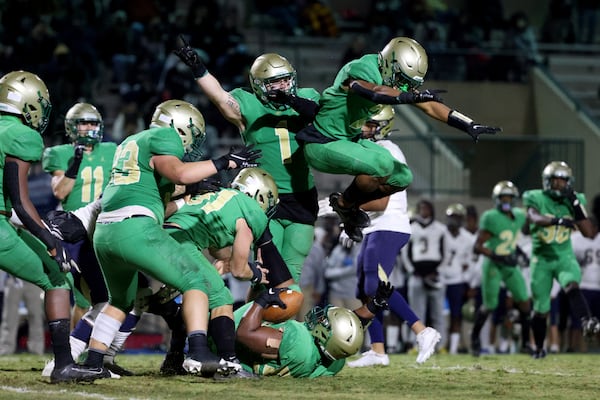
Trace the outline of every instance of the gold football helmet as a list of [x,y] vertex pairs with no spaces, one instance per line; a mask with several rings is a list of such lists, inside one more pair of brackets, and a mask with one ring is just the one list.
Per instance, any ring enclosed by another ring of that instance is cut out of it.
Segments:
[[253,168],[245,168],[240,171],[231,183],[231,187],[236,189],[255,199],[263,210],[268,215],[272,214],[276,205],[279,201],[278,196],[278,190],[275,181],[269,173],[260,168],[255,167]]
[[[64,122],[66,134],[70,139],[72,143],[83,145],[94,145],[102,141],[104,129],[103,119],[100,113],[95,106],[87,103],[76,103],[67,111]],[[88,130],[84,137],[79,134],[78,125],[86,122],[96,123],[96,127],[92,130]]]
[[384,105],[378,113],[370,117],[366,122],[377,124],[377,128],[375,133],[372,137],[373,141],[383,140],[391,133],[394,123],[395,109],[390,105]]
[[406,37],[396,37],[389,42],[379,54],[378,61],[384,85],[406,91],[414,89],[422,85],[428,69],[428,58],[425,50],[416,40]]
[[446,210],[446,216],[457,216],[463,218],[466,216],[466,209],[462,204],[458,203],[453,203],[448,206]]
[[11,72],[3,76],[0,80],[0,112],[15,114],[22,117],[26,125],[42,134],[47,127],[52,106],[50,100],[49,92],[45,84],[36,74],[20,70]]
[[568,164],[562,161],[553,161],[548,164],[544,168],[542,173],[543,187],[544,191],[546,191],[559,197],[563,193],[559,190],[552,189],[552,178],[564,178],[567,182],[567,187],[572,187],[574,180],[572,170],[568,165]]
[[[502,211],[509,211],[514,205],[515,201],[519,196],[519,191],[512,181],[504,180],[498,182],[494,187],[492,191],[492,197],[494,200],[497,207]],[[511,196],[511,201],[508,203],[503,203],[500,198],[504,196]]]
[[289,79],[289,86],[285,93],[295,95],[297,90],[297,76],[296,71],[286,58],[276,53],[266,53],[256,58],[250,69],[249,78],[252,89],[255,95],[264,103],[276,108],[286,107],[288,106],[277,104],[272,104],[269,100],[266,94],[270,89],[269,84],[282,79]]
[[186,152],[185,161],[195,161],[201,159],[201,148],[205,138],[205,121],[201,112],[191,104],[182,100],[167,100],[156,107],[151,120],[150,128],[161,127],[170,127],[176,130],[180,136]]
[[305,316],[305,324],[321,350],[330,360],[337,360],[346,358],[358,352],[363,344],[364,336],[364,330],[361,322],[357,315],[352,311],[345,308],[328,305],[324,308],[317,306],[311,309]]

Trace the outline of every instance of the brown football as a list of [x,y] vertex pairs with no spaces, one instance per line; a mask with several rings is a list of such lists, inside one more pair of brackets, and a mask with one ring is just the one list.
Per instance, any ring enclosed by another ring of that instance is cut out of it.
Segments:
[[264,309],[263,314],[263,320],[274,323],[279,323],[295,317],[295,316],[300,310],[303,300],[303,293],[288,289],[279,293],[280,300],[286,304],[287,308],[284,309],[276,305],[271,305]]

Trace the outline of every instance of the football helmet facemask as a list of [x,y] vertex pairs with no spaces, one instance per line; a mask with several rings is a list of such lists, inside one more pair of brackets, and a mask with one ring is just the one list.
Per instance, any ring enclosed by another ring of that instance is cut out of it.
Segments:
[[566,180],[567,185],[563,190],[571,188],[574,182],[572,171],[568,164],[562,161],[553,161],[548,164],[544,168],[542,173],[543,189],[548,193],[557,197],[562,196],[562,190],[552,188],[552,178],[561,178]]
[[170,127],[176,130],[180,136],[185,150],[184,161],[199,161],[202,157],[202,147],[205,137],[205,121],[201,112],[191,104],[185,101],[179,100],[167,100],[157,106],[153,114],[150,125],[151,128],[160,127]]
[[[512,181],[504,180],[497,183],[494,187],[492,191],[492,198],[494,199],[496,207],[501,211],[510,211],[519,196],[519,191]],[[510,196],[511,198],[510,202],[506,203],[500,199],[504,196]]]
[[15,114],[22,117],[26,125],[42,134],[47,127],[52,107],[50,100],[49,92],[45,84],[36,74],[20,70],[11,72],[0,78],[0,112]]
[[252,198],[256,200],[265,213],[270,216],[274,213],[275,207],[278,202],[278,190],[275,181],[269,173],[260,168],[255,167],[253,168],[245,168],[240,171],[231,183],[231,187],[240,191]]
[[394,108],[390,105],[384,105],[378,113],[370,117],[366,122],[377,125],[375,132],[372,136],[364,137],[374,141],[383,140],[391,133],[394,123],[394,119],[395,113]]
[[266,53],[256,58],[250,69],[249,76],[251,87],[255,95],[264,103],[275,109],[284,109],[289,106],[270,102],[267,96],[267,92],[276,88],[269,87],[274,82],[284,79],[288,79],[288,87],[284,91],[289,95],[296,95],[297,89],[297,76],[296,71],[286,58],[276,53]]
[[415,89],[424,83],[424,78],[428,69],[428,58],[425,50],[416,40],[406,37],[396,37],[387,44],[379,54],[378,59],[379,69],[382,76],[384,85],[406,91]]
[[358,352],[363,345],[364,335],[364,330],[361,322],[357,315],[352,311],[345,308],[328,305],[324,308],[318,306],[314,307],[305,315],[305,324],[309,330],[323,354],[331,360],[337,360],[346,358]]
[[[70,139],[72,143],[79,145],[94,145],[102,141],[104,130],[104,126],[102,116],[95,106],[87,103],[76,103],[67,111],[64,122],[66,134]],[[83,123],[90,123],[95,124],[94,129],[88,130],[80,133],[78,126]]]

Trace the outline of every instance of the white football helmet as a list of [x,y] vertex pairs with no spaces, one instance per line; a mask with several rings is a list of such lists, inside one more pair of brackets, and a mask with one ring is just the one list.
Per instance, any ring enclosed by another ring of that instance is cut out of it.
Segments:
[[285,90],[287,94],[295,95],[297,91],[297,76],[296,71],[286,58],[276,53],[266,53],[256,58],[250,69],[249,76],[251,87],[255,95],[264,103],[276,108],[286,108],[287,106],[270,102],[267,96],[269,90],[267,86],[272,82],[286,78],[290,80],[289,90]]
[[274,180],[270,174],[261,168],[253,167],[255,168],[245,168],[240,171],[231,183],[231,187],[244,193],[257,201],[260,206],[267,215],[271,215],[274,211],[274,209],[279,200],[277,186]]
[[52,106],[50,100],[49,92],[45,84],[36,74],[20,70],[11,72],[0,78],[0,112],[15,114],[22,117],[26,125],[42,134],[48,125]]
[[[87,103],[76,103],[67,111],[64,122],[66,134],[70,139],[72,143],[83,145],[94,145],[102,141],[104,129],[103,119],[100,113],[95,106]],[[83,136],[79,135],[78,125],[85,122],[91,122],[96,124],[95,129],[90,130]]]
[[389,42],[379,54],[378,61],[384,85],[403,90],[404,91],[415,89],[424,83],[424,78],[428,69],[428,58],[425,50],[416,40],[406,37],[396,37]]
[[317,306],[310,310],[305,317],[305,324],[314,338],[321,351],[331,360],[337,360],[346,358],[358,352],[363,345],[364,337],[364,329],[360,320],[354,312],[345,308],[328,305],[324,308]]
[[201,112],[191,104],[182,100],[167,100],[156,107],[151,120],[150,128],[159,127],[170,127],[176,130],[180,136],[186,152],[185,161],[195,161],[201,159],[201,147],[205,138],[205,121]]

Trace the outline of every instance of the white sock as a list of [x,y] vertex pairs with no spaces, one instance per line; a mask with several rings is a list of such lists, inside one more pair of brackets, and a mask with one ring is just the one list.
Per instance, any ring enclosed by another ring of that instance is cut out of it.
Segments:
[[460,333],[455,332],[450,334],[450,340],[449,353],[452,354],[457,354],[458,352],[458,348],[460,340]]
[[72,336],[69,336],[69,341],[71,349],[71,354],[74,360],[76,363],[80,355],[84,352],[87,347],[87,342],[81,340]]

